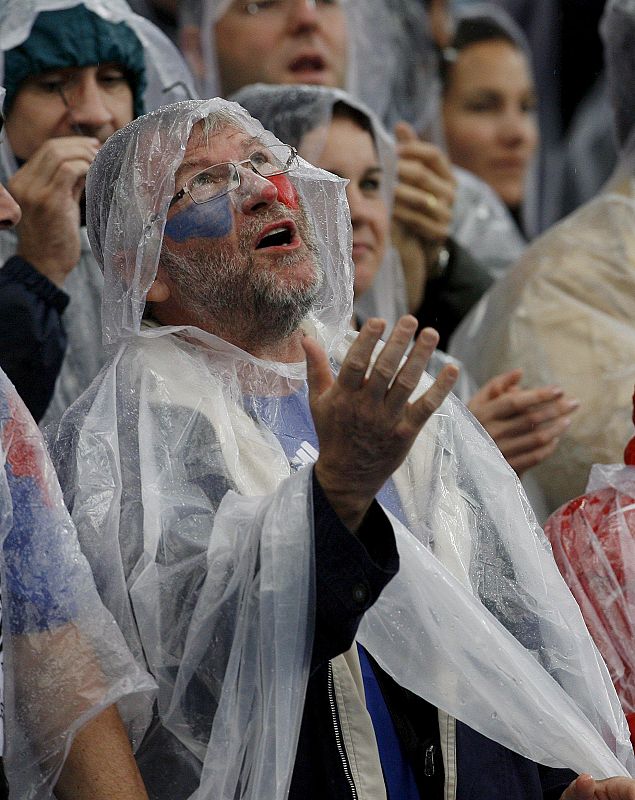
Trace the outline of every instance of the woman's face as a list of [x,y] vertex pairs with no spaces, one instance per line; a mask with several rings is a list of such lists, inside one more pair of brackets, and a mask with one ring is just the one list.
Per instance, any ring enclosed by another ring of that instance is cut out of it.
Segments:
[[353,246],[352,255],[355,268],[354,291],[355,297],[359,297],[370,288],[383,260],[389,228],[389,216],[383,193],[383,173],[371,135],[349,118],[335,116],[331,122],[321,154],[316,163],[320,167],[349,180],[346,190],[350,210],[353,234]]
[[450,68],[449,81],[443,101],[443,117],[448,153],[454,163],[472,172],[489,184],[509,207],[517,208],[523,200],[528,166],[537,146],[538,132],[535,114],[535,91],[527,60],[523,52],[504,40],[491,40],[466,46],[459,53],[455,62]]

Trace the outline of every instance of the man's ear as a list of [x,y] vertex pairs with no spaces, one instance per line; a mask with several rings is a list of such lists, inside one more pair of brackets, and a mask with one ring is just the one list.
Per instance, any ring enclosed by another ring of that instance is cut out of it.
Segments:
[[146,302],[155,302],[160,303],[169,299],[171,292],[167,282],[163,278],[160,272],[159,272],[147,293],[146,298]]
[[199,27],[191,24],[185,24],[180,30],[178,34],[178,40],[179,48],[183,54],[194,76],[200,81],[204,78],[205,72],[205,66],[201,43],[201,33]]

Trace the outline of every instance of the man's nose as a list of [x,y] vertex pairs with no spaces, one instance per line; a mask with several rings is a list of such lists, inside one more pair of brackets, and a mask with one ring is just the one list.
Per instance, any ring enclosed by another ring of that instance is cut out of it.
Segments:
[[70,114],[74,123],[90,128],[98,128],[112,122],[113,114],[106,100],[105,96],[94,75],[89,75],[84,77],[73,90],[70,97],[66,98]]
[[248,167],[239,165],[240,185],[232,194],[236,204],[241,211],[246,214],[254,214],[271,206],[278,198],[278,192],[276,186],[269,180],[261,176]]
[[21,212],[20,208],[13,198],[4,186],[0,183],[0,228],[4,229],[13,227],[21,220]]

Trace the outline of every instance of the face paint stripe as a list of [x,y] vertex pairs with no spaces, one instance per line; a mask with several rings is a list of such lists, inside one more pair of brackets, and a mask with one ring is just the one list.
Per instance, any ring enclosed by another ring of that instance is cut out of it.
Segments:
[[195,238],[222,238],[231,232],[233,223],[229,195],[225,195],[221,197],[203,204],[196,204],[192,203],[169,219],[165,226],[165,235],[176,242],[181,242]]

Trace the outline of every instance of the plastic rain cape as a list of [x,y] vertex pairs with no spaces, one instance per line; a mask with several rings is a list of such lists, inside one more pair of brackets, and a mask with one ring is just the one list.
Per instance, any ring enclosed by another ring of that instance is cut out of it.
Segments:
[[89,566],[81,551],[41,434],[6,375],[0,369],[0,454],[3,466],[0,482],[0,581],[2,605],[2,644],[4,699],[4,739],[3,764],[11,789],[11,795],[25,800],[50,798],[76,731],[100,712],[117,701],[135,746],[148,723],[147,712],[156,687],[147,673],[136,665],[115,622],[100,601]]
[[[635,187],[633,171],[635,124],[622,148],[620,163],[608,184],[599,195],[539,238],[501,282],[493,286],[464,320],[452,339],[450,353],[469,364],[473,375],[479,383],[506,369],[523,367],[525,385],[560,384],[568,394],[582,401],[555,454],[532,471],[547,498],[550,511],[583,493],[590,468],[595,463],[614,463],[620,460],[624,442],[630,433],[631,394],[635,376],[635,288],[634,284],[635,244]],[[615,111],[632,115],[633,63],[616,47],[621,31],[635,31],[635,2],[614,2],[607,4],[603,26],[609,74],[615,96]]]
[[[78,265],[69,275],[63,287],[72,300],[64,315],[64,322],[69,344],[54,396],[42,425],[58,421],[61,415],[89,384],[105,362],[107,356],[100,341],[100,310],[103,281],[101,273],[93,258],[84,228],[80,232],[81,253]],[[115,22],[126,21],[143,45],[146,68],[147,85],[144,94],[144,104],[147,111],[167,103],[195,96],[191,78],[181,56],[164,34],[142,17],[134,15],[124,0],[82,0],[81,4],[105,19]],[[79,4],[78,0],[3,0],[0,7],[0,85],[4,71],[4,52],[18,45],[27,39],[38,12],[70,8]],[[17,163],[6,134],[0,145],[0,180],[6,185],[7,179],[17,170]],[[16,231],[4,230],[0,232],[0,266],[16,252],[18,243]]]
[[[235,104],[214,100],[172,105],[139,119],[112,137],[99,154],[88,177],[89,223],[94,251],[105,270],[104,336],[120,346],[112,362],[62,420],[55,447],[64,492],[104,601],[113,612],[133,651],[159,682],[158,719],[138,758],[152,796],[211,798],[284,798],[289,788],[311,650],[314,599],[310,470],[292,468],[276,434],[287,426],[286,401],[304,392],[305,365],[264,362],[197,328],[141,327],[144,297],[154,278],[168,204],[175,190],[174,177],[193,125],[212,111],[225,110],[247,133],[270,145],[278,141]],[[362,622],[358,639],[397,681],[478,730],[535,760],[603,775],[624,773],[634,765],[626,724],[609,677],[513,473],[461,404],[451,397],[428,424],[403,467],[393,477],[405,524],[393,520],[403,567]],[[336,368],[351,340],[352,278],[349,217],[342,180],[302,163],[291,175],[314,224],[324,276],[319,298],[305,325],[324,345]]]
[[585,495],[574,500],[556,511],[545,524],[545,531],[551,542],[556,560],[562,574],[579,604],[589,628],[606,662],[630,725],[632,736],[635,730],[635,657],[633,648],[635,620],[632,573],[635,562],[635,467],[622,464],[602,465],[592,467]]

